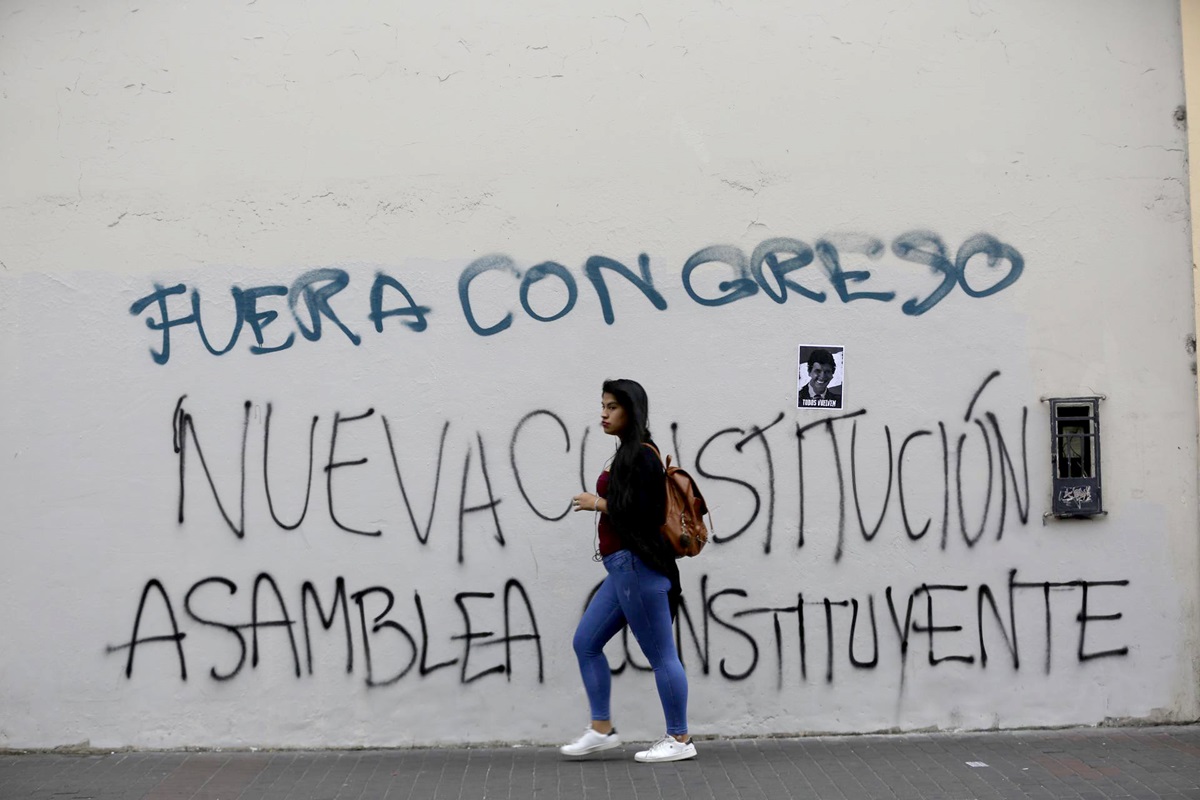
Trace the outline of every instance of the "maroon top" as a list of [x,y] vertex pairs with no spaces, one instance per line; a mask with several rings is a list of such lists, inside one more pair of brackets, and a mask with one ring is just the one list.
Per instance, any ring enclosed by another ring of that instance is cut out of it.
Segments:
[[[616,532],[612,526],[608,514],[601,513],[598,522],[599,552],[602,557],[612,554],[624,548]],[[602,498],[606,498],[611,473],[605,469],[597,479],[596,488],[596,494]]]

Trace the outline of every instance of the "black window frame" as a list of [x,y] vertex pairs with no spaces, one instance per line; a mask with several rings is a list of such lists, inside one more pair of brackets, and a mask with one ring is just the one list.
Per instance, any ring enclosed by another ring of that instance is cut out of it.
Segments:
[[1048,515],[1058,518],[1085,518],[1107,514],[1103,507],[1102,486],[1102,461],[1100,405],[1104,395],[1046,398],[1050,406],[1051,473],[1052,488],[1051,509]]

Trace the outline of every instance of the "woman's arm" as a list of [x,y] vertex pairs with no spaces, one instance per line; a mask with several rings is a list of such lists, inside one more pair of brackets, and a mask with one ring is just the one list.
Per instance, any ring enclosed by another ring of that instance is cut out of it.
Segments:
[[598,511],[602,513],[607,513],[608,509],[606,500],[592,493],[585,492],[577,495],[572,499],[572,507],[574,511]]
[[[653,523],[654,528],[660,524],[665,514],[665,472],[662,464],[655,452],[648,447],[644,447],[633,465],[631,483],[632,495],[629,507],[621,509],[621,513],[629,519],[637,520],[643,523]],[[583,492],[572,497],[572,511],[598,511],[606,514],[610,513],[610,505],[607,499],[590,492]]]

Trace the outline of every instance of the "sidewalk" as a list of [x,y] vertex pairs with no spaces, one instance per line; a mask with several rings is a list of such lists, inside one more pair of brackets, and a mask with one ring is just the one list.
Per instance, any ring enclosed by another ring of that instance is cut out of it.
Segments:
[[649,766],[632,761],[638,742],[583,761],[564,760],[553,747],[511,747],[401,750],[240,752],[144,752],[86,755],[43,753],[0,755],[0,796],[3,800],[72,799],[80,798],[214,800],[429,798],[675,798],[690,800],[765,798],[820,798],[826,800],[1013,798],[1200,798],[1200,726],[1011,732],[697,741],[699,756],[695,761]]

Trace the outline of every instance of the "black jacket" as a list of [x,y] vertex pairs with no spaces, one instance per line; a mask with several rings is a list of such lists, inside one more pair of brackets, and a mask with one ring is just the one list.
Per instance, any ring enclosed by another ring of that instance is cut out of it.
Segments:
[[668,596],[673,619],[681,596],[680,578],[674,552],[660,530],[665,519],[666,507],[665,467],[650,447],[644,447],[633,465],[633,473],[630,483],[632,490],[631,500],[622,506],[609,499],[609,517],[614,529],[625,548],[633,552],[648,566],[668,578],[671,584]]

